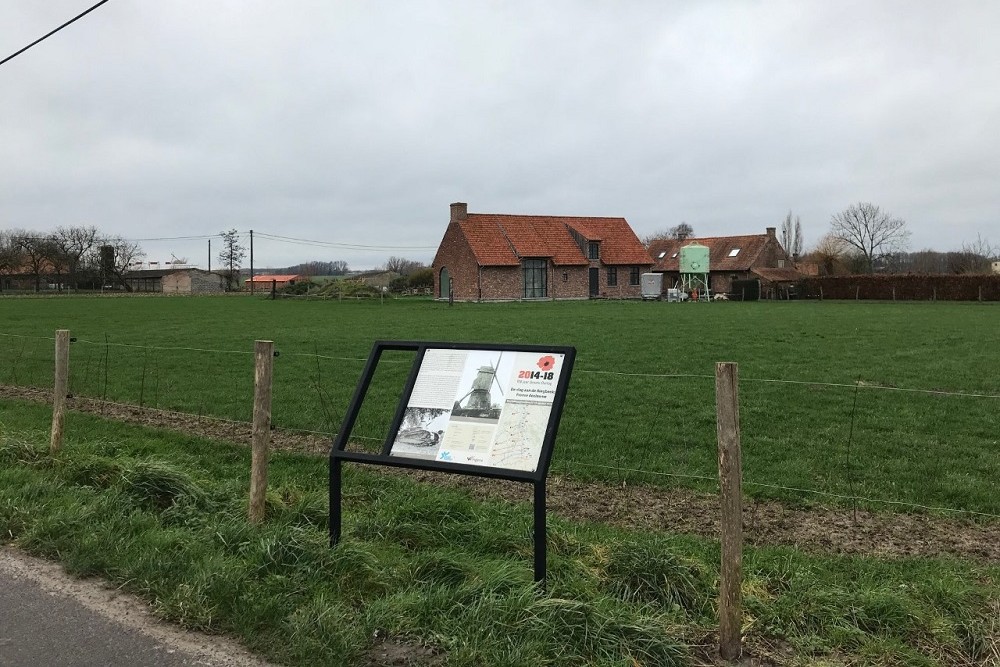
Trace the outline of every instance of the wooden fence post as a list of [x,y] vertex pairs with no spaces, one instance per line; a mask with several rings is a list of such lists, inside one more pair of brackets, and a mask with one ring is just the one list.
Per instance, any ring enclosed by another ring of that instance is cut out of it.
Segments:
[[65,420],[65,407],[68,389],[70,330],[57,330],[55,338],[55,369],[53,395],[53,408],[50,447],[50,454],[55,455],[61,450],[63,441]]
[[720,654],[724,660],[735,660],[741,657],[742,593],[742,546],[741,447],[738,388],[738,365],[733,362],[719,362],[716,366],[716,394],[718,455],[721,498],[721,562],[719,598]]
[[258,523],[265,518],[265,499],[267,487],[268,463],[270,436],[274,341],[256,340],[255,345],[255,383],[252,434],[252,465],[250,487],[249,516],[251,522]]

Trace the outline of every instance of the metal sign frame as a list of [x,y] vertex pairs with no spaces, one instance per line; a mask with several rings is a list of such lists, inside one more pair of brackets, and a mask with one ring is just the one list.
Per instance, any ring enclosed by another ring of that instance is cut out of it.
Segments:
[[[329,456],[329,497],[330,509],[329,532],[331,548],[340,541],[342,530],[342,465],[348,462],[435,471],[533,484],[534,534],[534,576],[536,582],[543,582],[546,576],[546,480],[576,353],[575,347],[508,344],[407,341],[375,341],[342,424],[334,440]],[[425,353],[430,349],[540,353],[564,355],[536,469],[532,471],[440,461],[433,461],[389,454],[404,417]],[[385,351],[412,351],[416,354],[389,430],[379,454],[345,451],[381,357]]]

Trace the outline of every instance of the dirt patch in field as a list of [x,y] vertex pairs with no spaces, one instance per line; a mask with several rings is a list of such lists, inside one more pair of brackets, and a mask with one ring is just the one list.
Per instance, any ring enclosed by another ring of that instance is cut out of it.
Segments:
[[[974,521],[966,518],[924,514],[877,512],[828,507],[794,508],[775,501],[762,501],[746,498],[744,510],[745,542],[751,545],[784,545],[811,552],[866,555],[879,557],[946,556],[1000,564],[1000,520]],[[683,533],[712,538],[718,537],[718,497],[681,488],[667,489],[638,485],[610,485],[554,476],[548,480],[548,509],[565,518],[644,530]],[[76,397],[68,400],[68,408],[122,421],[242,444],[250,443],[250,424]],[[465,490],[474,497],[522,502],[531,500],[531,488],[523,484],[419,471],[407,471],[379,468],[383,474],[406,475],[414,479]],[[319,455],[327,454],[332,439],[328,436],[277,429],[272,432],[272,444],[277,449]],[[0,385],[0,398],[50,402],[52,391]]]

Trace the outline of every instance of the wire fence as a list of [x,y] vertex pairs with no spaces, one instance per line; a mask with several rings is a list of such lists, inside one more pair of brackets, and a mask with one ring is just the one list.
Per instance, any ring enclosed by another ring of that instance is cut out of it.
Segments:
[[[1000,452],[994,432],[998,393],[808,379],[741,377],[741,414],[745,439],[744,484],[766,498],[801,500],[811,497],[862,506],[886,506],[997,519],[1000,505],[995,482],[1000,472]],[[662,486],[679,484],[707,492],[718,488],[714,442],[714,373],[636,372],[577,367],[562,424],[553,469],[582,479]],[[110,340],[77,339],[71,358],[71,395],[186,415],[238,428],[250,425],[253,384],[253,362],[240,360],[254,351],[195,346],[148,345]],[[284,432],[333,439],[366,357],[320,353],[316,345],[312,351],[278,348],[281,359],[276,375],[273,423]],[[0,332],[0,384],[46,388],[52,387],[53,337]],[[372,411],[363,411],[352,437],[378,448],[384,442],[413,356],[403,353],[383,359],[375,382],[396,390],[373,393]],[[960,408],[925,402],[931,398],[962,400]],[[803,398],[800,389],[822,393]],[[859,392],[869,397],[858,407]],[[609,391],[607,381],[620,383]]]

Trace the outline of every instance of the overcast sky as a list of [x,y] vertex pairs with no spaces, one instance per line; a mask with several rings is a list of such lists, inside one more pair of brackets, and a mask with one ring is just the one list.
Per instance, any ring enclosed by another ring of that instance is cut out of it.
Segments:
[[[978,234],[1000,243],[1000,1],[934,2],[420,2],[113,0],[0,68],[0,228],[54,229],[58,225],[95,225],[102,231],[136,239],[211,234],[230,229],[375,248],[319,247],[256,238],[255,266],[280,266],[308,260],[345,260],[354,268],[373,267],[392,254],[429,262],[448,222],[450,201],[468,201],[470,212],[624,216],[640,236],[687,221],[699,235],[761,233],[791,210],[802,219],[807,249],[829,230],[830,216],[856,201],[870,201],[907,220],[912,248],[955,249]],[[0,0],[0,59],[91,6],[95,0]],[[205,266],[208,243],[201,241],[142,241],[149,259],[169,261],[172,253]]]

